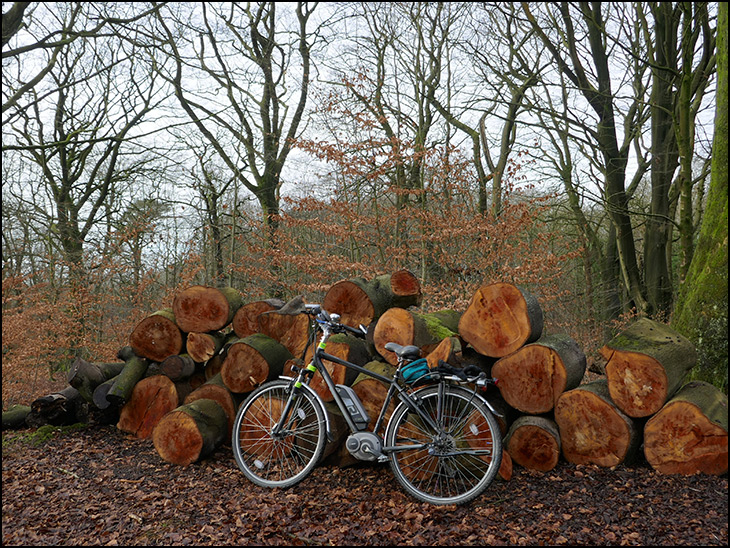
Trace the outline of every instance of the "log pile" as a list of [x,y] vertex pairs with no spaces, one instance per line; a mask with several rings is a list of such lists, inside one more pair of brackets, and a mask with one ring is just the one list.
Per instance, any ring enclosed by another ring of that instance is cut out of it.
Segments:
[[[489,283],[477,289],[465,311],[421,311],[422,296],[418,279],[405,269],[368,280],[357,278],[336,282],[324,296],[323,308],[341,315],[344,324],[368,326],[368,342],[345,335],[332,336],[327,352],[388,376],[394,369],[395,357],[383,347],[388,341],[419,346],[433,368],[442,360],[458,367],[474,363],[500,382],[485,395],[499,411],[504,445],[502,479],[509,479],[513,464],[539,471],[550,471],[562,457],[569,462],[612,467],[637,457],[643,444],[646,460],[660,473],[727,473],[727,396],[707,383],[683,383],[696,358],[691,343],[665,325],[646,319],[637,320],[600,349],[606,360],[605,378],[585,382],[586,355],[567,333],[544,333],[543,313],[537,298],[525,289],[508,283]],[[311,359],[309,324],[305,315],[278,314],[284,303],[275,299],[246,302],[236,289],[193,286],[176,295],[171,308],[159,310],[142,319],[129,335],[129,346],[120,350],[117,363],[92,363],[79,359],[70,367],[68,390],[39,398],[30,405],[3,414],[3,428],[81,422],[100,412],[133,437],[151,439],[162,460],[181,465],[195,463],[229,441],[236,410],[247,394],[266,381],[290,373],[292,365]],[[326,364],[336,383],[351,386],[375,422],[387,388],[378,381],[335,364]],[[355,462],[343,447],[345,430],[326,447],[327,462],[345,466]],[[311,385],[325,402],[334,428],[344,423],[318,375]]]

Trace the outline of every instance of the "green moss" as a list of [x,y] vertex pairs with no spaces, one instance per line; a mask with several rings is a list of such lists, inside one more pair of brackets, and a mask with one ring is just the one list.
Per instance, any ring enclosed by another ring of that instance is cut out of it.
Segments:
[[76,423],[76,424],[64,426],[44,425],[31,432],[2,434],[2,444],[3,450],[17,444],[29,444],[37,447],[46,443],[57,435],[67,435],[85,429],[88,425],[84,423]]

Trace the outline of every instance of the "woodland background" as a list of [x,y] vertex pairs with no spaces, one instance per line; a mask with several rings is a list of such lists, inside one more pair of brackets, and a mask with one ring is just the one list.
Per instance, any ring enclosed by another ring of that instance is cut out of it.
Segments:
[[175,292],[194,283],[234,286],[251,299],[302,294],[315,303],[336,280],[408,268],[421,279],[426,310],[463,309],[479,284],[499,281],[517,283],[538,297],[548,320],[545,329],[566,331],[597,361],[596,351],[621,324],[639,315],[666,321],[697,344],[699,362],[692,375],[727,391],[727,4],[707,2],[424,3],[4,2],[2,33],[2,408],[45,394],[77,355],[92,361],[111,361],[141,317],[171,303]]

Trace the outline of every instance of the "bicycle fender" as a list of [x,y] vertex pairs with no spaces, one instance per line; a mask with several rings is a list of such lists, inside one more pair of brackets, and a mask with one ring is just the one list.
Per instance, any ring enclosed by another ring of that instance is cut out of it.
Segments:
[[[308,392],[312,396],[313,396],[320,406],[321,409],[325,418],[325,427],[327,439],[331,442],[334,441],[334,437],[332,434],[330,422],[329,415],[323,401],[319,395],[308,385],[303,383],[299,386]],[[287,376],[280,376],[279,378],[284,380],[293,381],[297,380],[293,377]]]

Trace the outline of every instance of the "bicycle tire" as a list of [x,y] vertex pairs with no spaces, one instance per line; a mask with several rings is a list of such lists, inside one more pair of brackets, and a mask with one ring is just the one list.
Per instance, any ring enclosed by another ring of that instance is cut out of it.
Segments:
[[234,457],[238,466],[248,479],[259,486],[270,488],[287,488],[299,483],[313,470],[321,458],[326,442],[326,428],[325,411],[316,396],[305,390],[301,390],[293,401],[287,425],[278,436],[272,435],[272,428],[280,420],[292,391],[292,382],[285,380],[274,380],[259,387],[248,396],[239,409],[233,426],[232,441]]
[[483,493],[495,478],[501,464],[502,450],[501,433],[496,419],[479,396],[460,386],[444,384],[443,398],[439,401],[439,385],[419,389],[414,394],[420,403],[419,407],[439,423],[439,431],[434,431],[425,420],[404,403],[399,404],[388,424],[385,435],[385,446],[396,448],[390,455],[390,466],[397,480],[406,491],[420,501],[436,505],[458,505],[467,503]]

